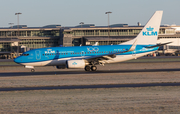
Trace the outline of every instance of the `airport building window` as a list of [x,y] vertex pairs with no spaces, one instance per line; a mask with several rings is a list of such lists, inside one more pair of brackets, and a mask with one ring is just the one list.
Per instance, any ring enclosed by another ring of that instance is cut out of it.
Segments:
[[22,39],[20,43],[19,41],[19,45],[22,46],[22,45],[32,49],[37,48],[50,47],[54,47],[58,46],[58,39]]
[[26,36],[26,31],[19,31],[19,36]]
[[169,49],[178,49],[179,51],[180,47],[180,46],[169,46]]
[[4,31],[0,31],[0,36],[6,36],[6,32]]
[[108,35],[108,30],[100,30],[100,35],[104,36]]
[[[74,30],[73,32],[73,36],[107,36],[108,34],[108,29],[104,29],[106,30]],[[109,35],[112,36],[116,36],[131,35],[135,35],[140,34],[138,33],[142,30],[140,29],[112,29],[114,30],[110,29],[109,31]],[[67,34],[67,32],[64,32],[64,34]]]
[[[11,43],[2,42],[2,44],[0,41],[0,52],[10,52],[11,48],[10,49],[11,45],[10,47]],[[13,51],[13,50],[12,49],[12,51]]]
[[165,34],[165,29],[163,28],[161,29],[159,29],[159,34]]
[[[18,33],[17,29],[16,31],[11,31],[7,30],[9,31],[0,31],[0,36],[11,36],[12,33],[12,36],[20,36],[27,37],[27,36],[32,37],[36,36],[43,37],[53,37],[58,36],[59,38],[60,34],[60,31],[58,30],[31,30],[33,31],[25,30],[22,31],[21,29]],[[19,35],[18,34],[19,32]]]

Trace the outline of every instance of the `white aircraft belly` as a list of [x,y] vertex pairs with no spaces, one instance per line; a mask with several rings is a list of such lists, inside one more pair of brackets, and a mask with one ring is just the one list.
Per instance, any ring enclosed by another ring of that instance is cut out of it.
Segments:
[[21,63],[21,65],[28,66],[52,66],[65,65],[67,60],[72,59],[77,59],[78,58],[79,60],[79,57],[74,57],[76,58],[65,58],[50,60],[38,62],[25,63]]
[[51,63],[52,60],[48,60],[48,61],[35,62],[27,63],[21,63],[21,65],[28,66],[45,66]]
[[[72,59],[77,59],[77,57],[73,58],[64,58],[52,60],[38,62],[26,63],[21,63],[21,65],[28,66],[56,66],[65,65],[67,60]],[[146,53],[137,54],[123,55],[116,55],[116,57],[112,59],[103,61],[105,63],[112,63],[121,62],[133,59],[135,59],[142,56],[152,53],[153,52],[148,52]],[[81,57],[78,57],[78,59],[81,59]]]
[[[125,55],[117,55],[116,58],[109,60],[108,60],[104,63],[112,63],[121,62],[134,59],[141,57],[148,54],[152,53],[152,52],[148,52],[146,53],[137,54]],[[152,51],[154,52],[156,51]]]

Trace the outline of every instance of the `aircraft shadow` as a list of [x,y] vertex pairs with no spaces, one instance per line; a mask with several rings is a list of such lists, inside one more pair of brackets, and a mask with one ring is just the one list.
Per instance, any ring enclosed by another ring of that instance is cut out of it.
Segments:
[[141,73],[146,72],[169,72],[176,71],[180,71],[180,68],[176,68],[178,69],[141,69],[125,70],[104,70],[92,71],[86,72],[88,71],[62,71],[64,70],[60,71],[56,71],[48,72],[47,71],[43,72],[14,72],[0,73],[0,77],[4,77],[19,76],[32,76],[43,75],[41,76],[46,75],[53,75],[68,74],[95,74],[110,73],[128,73],[143,72]]

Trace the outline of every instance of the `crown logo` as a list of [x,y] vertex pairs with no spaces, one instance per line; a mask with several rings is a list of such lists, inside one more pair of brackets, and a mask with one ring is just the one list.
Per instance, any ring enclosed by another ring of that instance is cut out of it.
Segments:
[[152,27],[150,25],[149,28],[146,28],[148,32],[149,31],[153,31],[154,28],[150,28]]
[[77,63],[75,62],[73,63],[71,64],[73,65],[77,65]]

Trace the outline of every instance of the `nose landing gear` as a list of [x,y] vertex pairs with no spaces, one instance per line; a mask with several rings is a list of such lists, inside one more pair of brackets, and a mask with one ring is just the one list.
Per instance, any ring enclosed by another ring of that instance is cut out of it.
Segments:
[[31,72],[35,72],[35,69],[31,69]]

